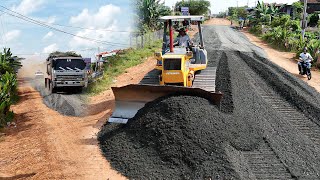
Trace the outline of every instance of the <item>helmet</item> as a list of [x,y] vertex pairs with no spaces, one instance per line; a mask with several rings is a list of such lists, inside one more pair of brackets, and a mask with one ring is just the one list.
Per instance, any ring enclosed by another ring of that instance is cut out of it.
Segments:
[[308,51],[308,48],[306,47],[305,46],[303,50],[305,51]]

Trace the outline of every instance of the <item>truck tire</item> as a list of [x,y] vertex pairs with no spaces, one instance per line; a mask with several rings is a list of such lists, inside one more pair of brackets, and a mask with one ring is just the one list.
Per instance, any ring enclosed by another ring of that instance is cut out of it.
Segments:
[[83,89],[83,87],[79,87],[78,89],[77,87],[77,93],[82,93]]
[[53,84],[51,80],[50,79],[48,83],[49,87],[49,93],[52,94],[56,93],[56,88],[53,87]]

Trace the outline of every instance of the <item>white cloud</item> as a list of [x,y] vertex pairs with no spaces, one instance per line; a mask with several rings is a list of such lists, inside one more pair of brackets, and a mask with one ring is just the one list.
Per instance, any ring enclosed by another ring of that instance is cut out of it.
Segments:
[[3,39],[7,42],[9,42],[19,37],[21,33],[21,31],[19,30],[13,30],[9,32],[4,35]]
[[[70,24],[76,26],[80,26],[92,29],[105,29],[103,30],[89,30],[89,29],[78,31],[75,35],[85,37],[102,41],[113,42],[119,42],[115,39],[119,39],[123,40],[127,36],[114,31],[119,31],[118,23],[116,19],[121,15],[121,11],[120,7],[110,4],[100,7],[98,11],[95,13],[90,14],[89,9],[84,9],[81,13],[76,16],[70,18]],[[96,47],[102,44],[98,44],[92,41],[90,41],[77,37],[73,37],[69,43],[70,49],[75,49],[91,47]],[[117,47],[111,47],[116,49]]]
[[43,38],[43,40],[47,39],[53,36],[55,34],[51,31],[47,33]]
[[25,15],[31,14],[32,13],[36,11],[41,7],[44,2],[44,0],[22,0],[20,4],[17,6],[13,6],[13,10]]
[[52,44],[48,46],[43,49],[43,53],[50,53],[58,50],[58,46],[55,42],[54,44]]
[[70,22],[71,24],[76,25],[80,25],[84,27],[88,27],[103,28],[108,27],[108,26],[113,24],[114,19],[121,13],[121,11],[120,7],[112,5],[113,4],[109,4],[99,8],[98,12],[95,14],[90,14],[88,9],[83,9],[83,11],[78,15],[74,17],[71,17]]
[[46,20],[45,21],[45,22],[51,24],[56,22],[56,16],[51,16]]

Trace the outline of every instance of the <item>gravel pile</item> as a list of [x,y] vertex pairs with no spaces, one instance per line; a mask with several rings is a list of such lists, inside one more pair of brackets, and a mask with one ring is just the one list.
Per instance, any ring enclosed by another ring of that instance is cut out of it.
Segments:
[[245,179],[242,172],[231,163],[230,156],[234,157],[232,161],[243,162],[240,157],[226,153],[227,146],[231,146],[237,150],[234,154],[240,154],[244,151],[251,151],[257,148],[266,140],[271,148],[293,177],[300,177],[304,179],[315,179],[320,178],[320,149],[308,137],[292,126],[284,116],[273,108],[260,94],[259,88],[268,93],[277,93],[294,107],[297,113],[301,113],[319,125],[320,103],[319,93],[302,81],[267,60],[262,50],[248,42],[243,35],[228,27],[204,27],[204,33],[205,41],[209,61],[208,66],[217,67],[216,89],[225,94],[221,105],[218,109],[203,98],[189,96],[165,97],[149,104],[138,112],[137,116],[125,125],[106,124],[101,131],[99,137],[100,144],[104,154],[114,168],[131,179],[148,179],[152,178],[169,179]]
[[[215,179],[219,178],[224,179],[239,179],[237,173],[233,170],[233,166],[229,162],[224,149],[225,144],[231,144],[240,150],[251,150],[257,147],[261,139],[259,132],[247,123],[238,123],[246,121],[246,117],[238,117],[236,119],[219,111],[216,106],[212,105],[205,99],[199,97],[185,96],[174,96],[160,99],[150,103],[140,110],[137,115],[122,127],[112,130],[108,125],[104,127],[107,132],[101,134],[99,140],[105,143],[101,146],[107,158],[110,159],[113,167],[120,172],[131,179],[147,179],[151,177],[156,177],[160,179]],[[244,129],[253,129],[251,132]]]
[[38,80],[34,80],[32,84],[40,93],[43,98],[43,101],[46,106],[54,110],[59,112],[60,114],[70,116],[85,116],[87,107],[85,103],[86,99],[85,97],[80,95],[81,94],[75,94],[59,93],[49,94],[48,90],[44,87],[44,85],[43,81]]

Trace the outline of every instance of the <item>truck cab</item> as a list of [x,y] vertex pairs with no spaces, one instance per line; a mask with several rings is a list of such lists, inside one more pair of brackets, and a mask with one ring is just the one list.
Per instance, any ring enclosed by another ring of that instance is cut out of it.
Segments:
[[86,87],[88,83],[88,80],[86,68],[86,64],[83,59],[82,57],[55,57],[53,58],[48,58],[47,61],[47,74],[48,76],[45,81],[46,87],[49,87],[49,90],[53,93],[57,92],[57,90],[63,90],[67,88],[71,89],[75,89],[81,91],[83,87]]

